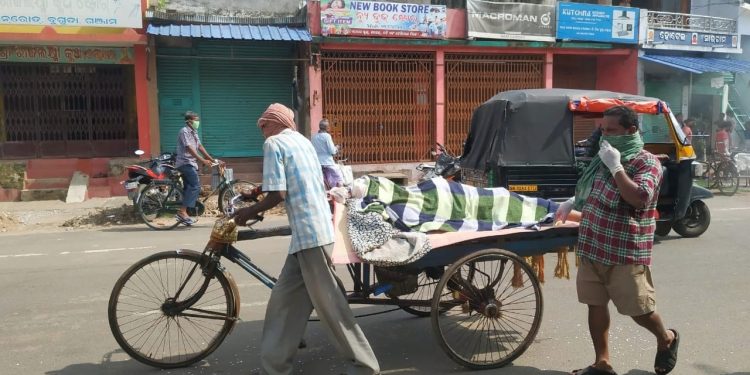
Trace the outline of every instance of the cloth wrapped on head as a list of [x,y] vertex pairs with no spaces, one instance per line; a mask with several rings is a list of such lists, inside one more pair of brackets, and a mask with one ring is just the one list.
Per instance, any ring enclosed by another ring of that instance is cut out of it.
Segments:
[[280,103],[275,103],[270,105],[258,120],[258,126],[266,137],[277,134],[286,129],[296,130],[296,125],[294,121],[294,113],[291,109]]

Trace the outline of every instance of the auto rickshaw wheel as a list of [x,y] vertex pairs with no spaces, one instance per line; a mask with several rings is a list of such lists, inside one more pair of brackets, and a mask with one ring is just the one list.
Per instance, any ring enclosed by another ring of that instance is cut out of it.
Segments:
[[673,223],[673,229],[683,237],[690,238],[697,237],[704,233],[708,228],[710,224],[711,218],[710,212],[708,207],[702,200],[696,200],[690,204],[686,213],[685,217]]
[[670,233],[672,229],[672,225],[671,221],[657,221],[656,224],[655,235],[658,236],[662,237],[666,236]]
[[439,344],[448,356],[457,363],[471,369],[487,369],[505,366],[524,353],[534,340],[541,323],[543,302],[540,284],[534,271],[523,259],[508,251],[496,249],[489,249],[470,254],[454,262],[444,273],[435,289],[431,313],[431,323]]

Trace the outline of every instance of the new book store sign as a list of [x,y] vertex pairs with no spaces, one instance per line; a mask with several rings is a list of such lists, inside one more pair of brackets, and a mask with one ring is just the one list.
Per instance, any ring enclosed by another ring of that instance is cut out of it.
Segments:
[[0,24],[11,25],[87,26],[92,27],[143,28],[142,19],[141,0],[0,0]]
[[332,35],[366,37],[423,38],[440,39],[444,37],[446,28],[446,7],[441,5],[392,3],[386,2],[333,0],[321,3],[321,18],[322,34],[327,37]]

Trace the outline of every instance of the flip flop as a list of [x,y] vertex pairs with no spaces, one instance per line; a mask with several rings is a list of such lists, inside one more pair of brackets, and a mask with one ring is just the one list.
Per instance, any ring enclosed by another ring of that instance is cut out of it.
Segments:
[[[670,373],[674,368],[676,366],[680,337],[678,333],[675,329],[670,329],[674,334],[674,339],[670,346],[668,350],[657,351],[654,365],[655,373],[659,375],[665,375]],[[663,369],[660,371],[656,369]]]
[[176,214],[175,217],[176,220],[182,224],[183,224],[186,226],[192,226],[195,222],[196,221],[189,217],[186,217],[188,218],[183,217],[178,214]]
[[602,370],[592,366],[588,366],[588,367],[581,369],[575,370],[571,372],[571,375],[617,375],[617,373],[613,371]]

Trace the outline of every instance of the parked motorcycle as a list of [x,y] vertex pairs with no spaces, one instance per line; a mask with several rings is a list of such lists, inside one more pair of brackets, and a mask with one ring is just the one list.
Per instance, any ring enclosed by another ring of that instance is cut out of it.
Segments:
[[431,152],[433,156],[437,155],[437,159],[435,163],[421,163],[415,168],[423,173],[419,181],[423,181],[440,176],[448,180],[460,182],[461,176],[460,157],[453,156],[441,143],[436,143],[436,146],[439,153],[433,151]]
[[[169,172],[175,169],[174,165],[176,157],[174,153],[167,152],[161,154],[157,157],[150,160],[127,166],[128,175],[128,179],[121,182],[128,193],[128,197],[136,206],[139,197],[144,188],[153,180],[164,180],[169,179]],[[136,150],[134,153],[140,157],[145,153],[141,150]]]

